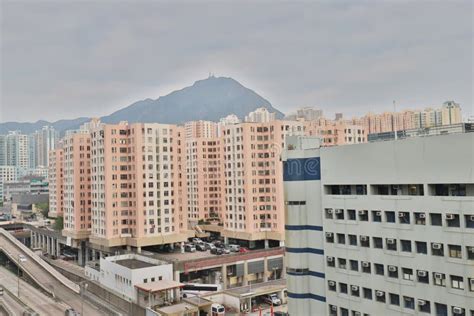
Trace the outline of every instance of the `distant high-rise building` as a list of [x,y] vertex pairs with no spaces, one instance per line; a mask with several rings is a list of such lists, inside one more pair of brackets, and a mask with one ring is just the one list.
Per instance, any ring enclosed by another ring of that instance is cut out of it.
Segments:
[[275,120],[276,118],[275,113],[273,113],[269,112],[266,108],[262,107],[263,108],[258,108],[254,111],[249,113],[245,118],[245,122],[264,123],[270,122]]
[[55,149],[59,140],[59,132],[55,130],[52,126],[45,126],[31,135],[34,140],[32,146],[31,145],[34,157],[34,164],[33,168],[37,166],[48,166],[49,152],[50,151]]
[[28,135],[22,134],[18,131],[11,131],[5,136],[6,152],[6,165],[10,166],[14,166],[19,168],[23,170],[27,170],[30,167],[29,162],[29,139]]
[[8,165],[7,164],[7,139],[6,141],[7,136],[5,135],[0,135],[0,166]]
[[49,216],[52,217],[63,216],[64,203],[63,200],[64,183],[63,179],[64,175],[64,152],[62,148],[57,148],[49,152],[49,168],[48,172],[49,192]]
[[338,120],[342,120],[343,118],[343,113],[335,113],[335,120],[337,121]]
[[297,110],[297,115],[296,113],[297,118],[302,119],[304,119],[306,121],[311,121],[316,120],[322,117],[323,115],[323,111],[319,109],[317,109],[313,107],[304,107]]
[[460,105],[456,103],[453,101],[447,101],[443,103],[441,110],[442,121],[442,125],[448,125],[457,124],[462,122],[462,117]]

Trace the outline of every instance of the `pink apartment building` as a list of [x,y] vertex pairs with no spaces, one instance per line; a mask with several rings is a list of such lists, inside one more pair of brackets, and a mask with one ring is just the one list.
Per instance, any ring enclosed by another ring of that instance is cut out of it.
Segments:
[[284,241],[284,206],[282,172],[282,165],[279,157],[287,135],[305,135],[305,125],[299,122],[285,121],[272,121],[264,123],[243,123],[224,126],[222,138],[223,142],[225,205],[223,209],[223,227],[221,233],[227,239],[250,241],[249,246],[253,247],[259,241],[268,245],[269,240],[278,243]]
[[311,136],[319,136],[323,146],[335,146],[351,144],[363,143],[367,142],[367,129],[362,125],[353,124],[351,121],[339,120],[329,120],[322,118],[319,119],[305,122],[306,126],[306,135]]
[[188,218],[191,226],[195,226],[199,220],[222,220],[222,208],[224,203],[223,174],[222,140],[217,135],[217,123],[206,121],[197,121],[185,123],[186,136],[185,140],[186,150],[185,154],[186,170],[187,209],[188,213]]
[[48,215],[51,217],[63,216],[63,162],[63,148],[59,148],[49,152],[49,166],[48,171],[49,193],[49,211]]
[[184,128],[173,125],[157,124],[130,124],[123,122],[112,125],[100,124],[91,131],[92,151],[92,230],[90,242],[101,247],[135,247],[139,250],[144,246],[182,242],[188,239],[185,185],[184,171],[182,157],[184,150]]
[[84,131],[80,131],[66,135],[63,140],[63,204],[64,224],[63,235],[71,238],[75,240],[82,240],[89,236],[91,229],[91,139],[90,134]]

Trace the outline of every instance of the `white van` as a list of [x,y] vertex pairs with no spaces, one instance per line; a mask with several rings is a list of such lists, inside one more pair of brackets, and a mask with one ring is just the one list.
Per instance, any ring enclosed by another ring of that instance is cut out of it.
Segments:
[[215,303],[211,305],[211,316],[224,316],[225,314],[225,308],[224,306],[220,304]]

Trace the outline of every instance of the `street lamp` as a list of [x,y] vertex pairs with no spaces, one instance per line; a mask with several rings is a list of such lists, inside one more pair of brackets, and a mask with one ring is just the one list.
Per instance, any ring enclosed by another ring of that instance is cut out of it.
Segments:
[[84,293],[87,289],[88,285],[88,283],[84,281],[82,281],[80,282],[81,298],[81,316],[85,314],[83,314],[84,302]]

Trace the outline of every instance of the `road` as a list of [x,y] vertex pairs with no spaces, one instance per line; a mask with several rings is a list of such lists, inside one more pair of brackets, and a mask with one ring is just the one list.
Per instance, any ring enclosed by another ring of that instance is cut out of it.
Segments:
[[[57,299],[63,302],[65,302],[77,311],[81,312],[81,307],[83,301],[75,288],[78,288],[78,286],[63,276],[38,256],[21,244],[16,239],[12,239],[7,236],[4,230],[0,228],[0,247],[13,261],[17,262],[20,254],[25,256],[27,258],[26,262],[22,262],[21,265],[22,270],[26,270],[29,276],[33,278],[36,282],[42,286],[48,291],[52,291]],[[83,306],[84,315],[107,315],[97,307],[91,304],[87,301],[84,301]]]
[[[27,308],[23,305],[16,301],[6,290],[2,296],[0,296],[0,306],[2,306],[7,312],[5,315],[8,316],[9,314],[18,315],[22,315],[25,310],[26,312]],[[0,316],[4,315],[4,311],[1,307],[0,310]]]
[[[41,315],[56,315],[60,316],[64,315],[64,312],[69,306],[61,302],[57,302],[53,299],[31,285],[20,279],[20,298],[23,302]],[[6,269],[0,266],[0,284],[16,296],[18,292],[18,281],[17,276]]]

